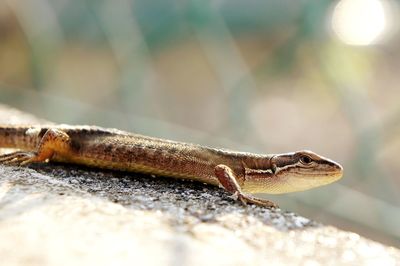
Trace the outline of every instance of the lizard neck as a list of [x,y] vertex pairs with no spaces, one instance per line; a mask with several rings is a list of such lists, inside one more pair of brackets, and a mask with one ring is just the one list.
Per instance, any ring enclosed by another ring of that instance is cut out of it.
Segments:
[[256,170],[266,170],[271,169],[271,159],[274,155],[267,155],[251,154],[247,154],[243,156],[242,161],[245,168]]

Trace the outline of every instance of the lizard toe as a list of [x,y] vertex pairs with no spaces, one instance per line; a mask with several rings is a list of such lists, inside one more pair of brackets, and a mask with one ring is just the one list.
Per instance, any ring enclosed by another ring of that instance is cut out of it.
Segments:
[[31,159],[35,156],[33,153],[25,152],[16,152],[12,153],[3,155],[0,156],[0,163],[8,165],[23,165],[30,162]]

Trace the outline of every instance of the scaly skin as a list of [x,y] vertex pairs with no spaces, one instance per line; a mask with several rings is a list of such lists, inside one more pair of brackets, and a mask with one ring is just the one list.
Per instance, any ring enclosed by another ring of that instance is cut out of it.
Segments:
[[100,168],[147,173],[193,180],[221,186],[243,202],[248,202],[274,208],[275,204],[266,200],[256,198],[247,193],[265,193],[276,194],[304,190],[330,183],[341,178],[343,170],[340,165],[330,160],[309,151],[301,151],[292,153],[263,155],[218,149],[197,145],[149,137],[113,129],[108,129],[92,126],[51,125],[47,126],[35,125],[0,125],[0,147],[20,149],[20,151],[0,156],[0,162],[11,164],[25,165],[29,163],[53,161],[78,164]]

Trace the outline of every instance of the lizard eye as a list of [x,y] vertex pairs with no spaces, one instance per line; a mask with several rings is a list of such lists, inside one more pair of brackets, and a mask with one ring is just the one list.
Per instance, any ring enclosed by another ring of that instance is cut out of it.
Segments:
[[309,164],[313,161],[312,160],[309,156],[303,155],[300,157],[300,162],[304,164]]

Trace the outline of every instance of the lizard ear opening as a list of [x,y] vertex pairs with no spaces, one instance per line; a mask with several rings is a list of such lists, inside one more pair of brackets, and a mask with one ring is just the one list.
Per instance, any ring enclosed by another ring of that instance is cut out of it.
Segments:
[[274,164],[271,165],[271,170],[273,174],[276,174],[277,168],[278,167]]

